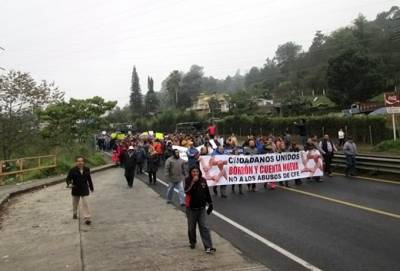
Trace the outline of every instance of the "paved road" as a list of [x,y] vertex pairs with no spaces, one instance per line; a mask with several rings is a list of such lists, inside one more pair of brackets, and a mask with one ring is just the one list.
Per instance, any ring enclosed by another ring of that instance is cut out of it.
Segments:
[[[260,185],[259,192],[242,195],[229,195],[227,199],[214,198],[216,210],[220,213],[266,239],[276,244],[311,264],[323,270],[374,270],[385,271],[400,270],[400,184],[393,184],[377,182],[339,176],[335,176],[331,178],[325,177],[323,183],[317,183],[307,180],[300,188],[293,185],[291,189],[280,189],[273,191],[265,191]],[[230,241],[246,255],[269,266],[272,270],[308,270],[291,260],[222,220],[214,216],[211,220],[211,228]],[[165,192],[165,186],[158,186],[155,190],[163,196]]]
[[95,191],[89,198],[89,204],[93,217],[93,223],[90,227],[72,219],[70,190],[65,188],[65,184],[56,185],[14,198],[4,214],[0,226],[0,271],[19,271],[32,270],[45,271],[64,270],[89,271],[158,270],[162,271],[191,270],[236,270],[269,271],[267,267],[245,257],[228,242],[217,234],[212,233],[214,243],[218,248],[216,255],[205,255],[200,241],[196,249],[192,250],[188,247],[186,215],[173,206],[169,205],[144,183],[136,181],[133,190],[127,188],[121,169],[115,168],[93,175]]

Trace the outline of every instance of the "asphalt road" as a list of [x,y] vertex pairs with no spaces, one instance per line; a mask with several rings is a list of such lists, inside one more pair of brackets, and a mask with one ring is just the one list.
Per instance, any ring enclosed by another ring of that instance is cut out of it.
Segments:
[[[228,198],[224,199],[214,196],[214,207],[220,213],[246,228],[281,247],[307,262],[323,270],[374,270],[385,271],[400,270],[400,184],[393,184],[355,178],[346,178],[342,176],[335,176],[331,178],[324,177],[324,183],[316,183],[312,181],[304,181],[302,186],[291,185],[291,189],[284,189],[280,188],[274,191],[267,191],[260,185],[257,193],[251,193],[246,191],[244,195],[232,194],[228,186]],[[212,229],[227,239],[247,256],[264,264],[273,270],[307,270],[306,268],[217,217],[209,216],[209,223]],[[160,184],[151,187],[164,196],[166,191],[166,187]],[[158,176],[163,180],[163,174],[161,169]],[[147,176],[142,176],[141,179],[147,182]]]

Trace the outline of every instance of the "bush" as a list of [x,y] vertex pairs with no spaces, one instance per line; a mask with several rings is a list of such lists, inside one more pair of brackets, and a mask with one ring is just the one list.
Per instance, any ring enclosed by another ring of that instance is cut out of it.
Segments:
[[240,136],[244,136],[249,134],[258,135],[266,135],[271,133],[275,135],[282,135],[287,128],[293,134],[297,134],[297,130],[293,122],[298,122],[302,119],[306,119],[306,125],[309,136],[313,134],[321,137],[324,134],[329,134],[335,139],[338,131],[341,128],[347,131],[346,135],[352,135],[357,142],[364,143],[370,143],[370,134],[374,144],[390,138],[391,132],[387,125],[387,120],[383,117],[371,117],[367,116],[347,117],[326,116],[312,117],[269,117],[261,115],[248,116],[246,115],[233,115],[224,118],[217,122],[218,130],[221,134],[227,134],[234,133]]
[[384,141],[383,141],[374,147],[374,151],[381,152],[387,152],[400,153],[400,140],[395,140],[397,141],[391,140],[386,140]]

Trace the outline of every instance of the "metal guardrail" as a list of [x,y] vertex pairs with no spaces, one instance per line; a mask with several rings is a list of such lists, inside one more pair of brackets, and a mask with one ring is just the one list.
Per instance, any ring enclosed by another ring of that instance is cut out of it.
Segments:
[[[374,155],[356,155],[356,168],[359,169],[371,171],[376,172],[390,173],[395,174],[400,174],[400,157],[389,157]],[[346,167],[346,159],[344,154],[338,153],[333,157],[332,165],[338,167],[342,168]]]
[[4,179],[9,176],[15,175],[20,178],[21,181],[23,181],[23,176],[28,172],[44,169],[55,168],[57,165],[57,160],[55,155],[47,155],[43,156],[26,157],[17,159],[5,160],[0,160],[0,186]]

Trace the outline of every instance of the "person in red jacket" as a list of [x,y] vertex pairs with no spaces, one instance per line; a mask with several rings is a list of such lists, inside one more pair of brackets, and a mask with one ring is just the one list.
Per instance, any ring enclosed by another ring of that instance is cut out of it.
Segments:
[[210,123],[207,129],[207,132],[210,138],[213,139],[215,138],[216,134],[216,126],[212,123]]

